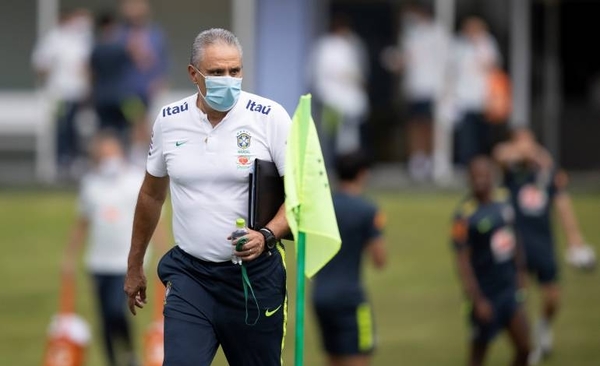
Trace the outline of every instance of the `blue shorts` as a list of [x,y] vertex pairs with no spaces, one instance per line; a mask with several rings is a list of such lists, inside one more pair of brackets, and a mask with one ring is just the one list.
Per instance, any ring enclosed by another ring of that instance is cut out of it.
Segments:
[[426,121],[430,124],[433,116],[433,101],[428,99],[423,99],[421,100],[416,100],[408,103],[408,109],[409,117],[415,119]]
[[553,245],[551,243],[547,243],[547,245],[531,244],[524,240],[524,245],[527,267],[529,272],[536,276],[539,283],[543,285],[545,284],[554,283],[558,280],[558,267],[556,263]]
[[241,267],[230,262],[214,263],[200,260],[188,254],[176,246],[164,255],[158,266],[158,275],[166,287],[164,311],[164,366],[206,366],[210,365],[220,344],[230,366],[281,365],[281,358],[287,313],[286,276],[283,247],[278,245],[272,250],[266,251],[258,258],[245,264],[258,305],[258,309],[250,293],[246,302],[243,289]]
[[372,319],[372,312],[369,304],[365,302],[356,306],[341,307],[336,305],[320,304],[315,304],[315,311],[320,328],[323,347],[329,355],[340,356],[347,356],[365,354],[371,353],[374,349],[375,342],[374,335],[374,327]]
[[475,317],[474,310],[472,310],[470,314],[471,336],[472,343],[485,344],[491,342],[499,332],[507,327],[520,306],[517,300],[515,289],[509,289],[496,296],[488,298],[493,308],[494,316],[490,323],[486,323],[482,322]]

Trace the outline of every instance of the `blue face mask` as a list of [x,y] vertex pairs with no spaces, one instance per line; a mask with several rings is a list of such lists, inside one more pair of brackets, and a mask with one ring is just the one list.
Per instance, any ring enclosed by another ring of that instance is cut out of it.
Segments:
[[210,107],[215,110],[221,112],[229,111],[236,103],[240,95],[241,91],[242,78],[238,78],[227,76],[204,76],[199,70],[194,67],[205,79],[206,95],[202,95],[198,86],[199,93]]

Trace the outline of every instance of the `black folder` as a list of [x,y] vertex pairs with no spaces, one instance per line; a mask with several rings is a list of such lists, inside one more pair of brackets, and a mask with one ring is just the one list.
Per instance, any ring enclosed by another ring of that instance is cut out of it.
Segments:
[[[258,230],[266,225],[274,217],[285,200],[285,196],[283,179],[279,174],[276,165],[272,162],[264,160],[254,159],[254,169],[249,178],[249,194],[248,217],[248,226],[254,230]],[[291,234],[283,239],[294,240]]]

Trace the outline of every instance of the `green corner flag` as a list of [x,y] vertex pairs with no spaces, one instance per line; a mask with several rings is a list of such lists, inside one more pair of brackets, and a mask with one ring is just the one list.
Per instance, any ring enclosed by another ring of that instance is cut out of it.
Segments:
[[284,176],[286,217],[297,244],[298,250],[298,232],[304,232],[306,239],[306,250],[305,275],[310,278],[315,275],[340,249],[341,241],[331,195],[326,169],[315,125],[311,116],[311,97],[310,94],[301,97],[300,102],[295,112],[287,143],[285,166],[286,170]]
[[295,112],[290,132],[287,141],[284,179],[286,218],[296,242],[297,264],[297,289],[295,366],[303,366],[304,330],[305,276],[312,277],[340,250],[341,242],[323,157],[315,125],[311,116],[311,95],[305,95],[300,98],[299,104]]

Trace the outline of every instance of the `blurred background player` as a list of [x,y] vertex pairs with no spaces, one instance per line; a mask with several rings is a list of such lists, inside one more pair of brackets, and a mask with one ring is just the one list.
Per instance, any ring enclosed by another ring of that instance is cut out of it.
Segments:
[[76,126],[76,116],[89,94],[88,62],[92,44],[92,20],[88,11],[84,9],[63,11],[58,25],[37,42],[32,53],[32,65],[40,82],[44,85],[45,94],[49,97],[54,105],[52,112],[55,116],[57,167],[60,178],[76,178],[75,166],[76,160],[80,157],[79,138]]
[[567,259],[572,265],[591,268],[595,262],[595,254],[591,247],[586,245],[580,230],[569,195],[566,190],[568,179],[565,172],[558,169],[549,153],[538,143],[530,130],[523,128],[514,131],[510,141],[500,144],[494,150],[494,157],[504,169],[504,185],[510,190],[516,214],[516,224],[522,236],[526,255],[528,270],[535,275],[542,291],[542,314],[535,327],[534,333],[536,344],[531,356],[531,362],[535,364],[552,350],[552,335],[550,324],[555,316],[559,305],[559,289],[557,283],[558,268],[555,258],[555,246],[551,223],[551,209],[555,205],[568,242]]
[[427,180],[431,178],[432,164],[431,156],[432,152],[432,123],[435,110],[435,100],[441,87],[443,70],[442,57],[442,50],[448,36],[443,29],[432,17],[431,8],[416,3],[408,6],[402,13],[401,17],[402,29],[398,49],[387,48],[382,56],[384,67],[393,72],[403,75],[402,82],[403,96],[406,100],[408,111],[407,136],[408,141],[408,172],[411,179],[418,182]]
[[[87,269],[92,277],[99,308],[107,365],[114,366],[126,366],[139,365],[134,350],[133,336],[126,311],[127,299],[123,289],[132,232],[133,217],[137,198],[143,178],[143,171],[128,164],[119,137],[105,130],[92,138],[90,151],[94,166],[93,170],[82,178],[79,196],[79,216],[73,228],[71,237],[66,249],[63,271],[73,274],[79,253],[86,242],[88,243],[85,259]],[[165,235],[163,229],[157,229],[157,236]],[[161,236],[159,244],[164,245],[164,240]]]
[[489,122],[485,119],[485,112],[488,104],[489,81],[492,71],[496,70],[501,60],[497,42],[489,32],[487,25],[482,19],[475,17],[468,17],[462,24],[460,34],[457,38],[454,47],[452,65],[452,74],[454,89],[454,105],[459,116],[456,128],[456,149],[458,163],[466,167],[472,158],[480,154],[489,154],[491,141]]
[[352,29],[349,18],[342,14],[336,14],[332,20],[330,32],[319,39],[313,48],[309,65],[310,81],[317,101],[321,110],[319,127],[323,141],[324,158],[327,166],[332,166],[337,155],[349,153],[359,150],[363,144],[363,138],[361,134],[361,128],[365,121],[369,111],[369,101],[366,89],[368,74],[368,56],[364,44]]
[[465,294],[472,307],[471,318],[471,348],[469,365],[476,366],[483,364],[488,346],[500,330],[506,329],[513,344],[515,356],[511,366],[527,365],[530,347],[528,323],[525,312],[520,303],[525,276],[524,271],[523,255],[514,230],[514,213],[507,191],[494,189],[493,161],[486,157],[479,156],[473,159],[469,166],[469,180],[471,192],[460,204],[454,218],[452,234],[459,276]]
[[361,152],[342,155],[338,158],[336,164],[339,187],[332,197],[342,240],[342,246],[338,254],[319,271],[314,281],[312,300],[320,328],[323,346],[328,355],[328,365],[333,366],[357,366],[368,365],[375,345],[375,339],[371,308],[368,302],[361,280],[361,264],[364,251],[370,256],[376,268],[380,269],[384,267],[386,260],[385,246],[381,231],[384,223],[383,215],[372,203],[361,197],[365,187],[368,173],[368,160]]
[[151,21],[151,8],[148,0],[121,0],[120,7],[123,23],[121,30],[121,40],[127,48],[133,62],[127,64],[127,68],[125,72],[125,84],[127,99],[123,107],[126,116],[133,125],[132,134],[131,158],[136,165],[145,166],[147,148],[150,138],[150,125],[148,121],[148,109],[152,106],[159,94],[167,89],[168,53],[165,34],[159,26]]
[[132,67],[132,60],[127,48],[119,39],[119,24],[112,13],[104,13],[99,16],[97,22],[97,35],[90,59],[90,69],[92,81],[92,102],[95,108],[99,121],[99,130],[112,129],[118,134],[124,146],[128,147],[131,141],[131,124],[128,120],[123,110],[127,95],[126,91],[125,78],[128,68]]

